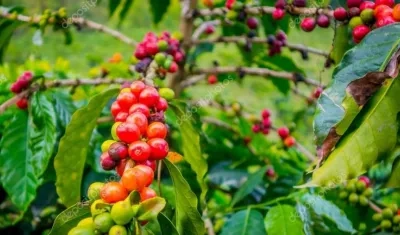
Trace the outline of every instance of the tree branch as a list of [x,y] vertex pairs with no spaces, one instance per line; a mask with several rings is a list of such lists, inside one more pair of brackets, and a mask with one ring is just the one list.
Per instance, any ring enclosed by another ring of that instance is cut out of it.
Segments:
[[[132,39],[120,32],[116,30],[110,28],[106,26],[95,22],[90,20],[85,19],[81,17],[70,17],[71,23],[84,27],[92,29],[97,30],[106,34],[108,34],[121,41],[131,46],[136,46],[137,43]],[[3,10],[0,13],[0,17],[5,18],[11,20],[17,20],[22,22],[31,23],[39,23],[40,19],[40,16],[35,16],[31,17],[23,15],[17,15],[15,19],[15,16]],[[53,21],[54,22],[48,22],[53,24],[58,23]]]
[[[290,14],[294,15],[298,15],[313,16],[319,14],[325,14],[329,16],[329,17],[333,17],[333,11],[329,9],[317,8],[314,7],[310,8],[303,8],[295,7],[288,4],[285,9]],[[230,10],[224,7],[219,8],[207,9],[201,9],[191,12],[186,15],[187,18],[191,18],[194,16],[223,16]],[[249,15],[255,15],[272,14],[276,7],[268,6],[257,6],[253,7],[247,7],[243,10]]]
[[264,68],[246,67],[214,67],[212,68],[197,68],[192,71],[192,75],[209,74],[215,74],[238,73],[242,73],[250,75],[269,76],[283,79],[288,80],[295,82],[303,82],[306,84],[314,86],[321,86],[320,82],[310,79],[306,78],[302,78],[299,80],[297,73],[281,71],[276,71]]
[[1,114],[8,108],[13,105],[21,98],[26,96],[32,92],[33,92],[39,89],[47,89],[57,87],[63,87],[85,85],[93,85],[95,86],[105,84],[121,84],[129,80],[120,78],[116,79],[108,79],[98,78],[96,79],[79,79],[57,80],[50,80],[45,83],[43,87],[41,87],[38,85],[31,86],[30,88],[14,96],[0,105],[0,114]]
[[[224,42],[233,43],[239,43],[239,42],[248,40],[249,42],[267,44],[267,40],[264,38],[258,37],[250,38],[243,36],[228,36],[226,37],[211,38],[203,39],[194,39],[191,41],[192,45],[195,45],[203,43],[220,43]],[[303,51],[326,57],[328,57],[330,53],[321,50],[305,46],[306,45],[297,44],[285,43],[287,44],[283,46],[285,46],[292,50]]]

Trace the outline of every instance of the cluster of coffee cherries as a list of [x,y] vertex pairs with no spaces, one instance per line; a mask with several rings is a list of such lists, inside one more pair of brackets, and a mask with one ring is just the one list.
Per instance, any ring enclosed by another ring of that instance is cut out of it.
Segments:
[[[275,3],[275,8],[273,12],[272,13],[272,18],[275,20],[280,20],[284,18],[285,14],[285,8],[287,4],[287,1],[285,0],[277,0]],[[293,2],[292,0],[292,5],[296,7],[305,7],[306,5],[306,0],[294,0]]]
[[358,44],[372,29],[381,27],[398,22],[400,22],[400,4],[395,5],[395,0],[376,0],[375,2],[371,1],[355,0],[347,0],[347,5],[348,9],[341,7],[334,9],[334,18],[339,21],[349,21],[349,25],[352,30],[353,41]]
[[[16,94],[18,94],[27,89],[31,84],[33,77],[33,73],[29,71],[26,71],[18,77],[17,81],[12,84],[10,88],[10,91]],[[19,99],[16,104],[18,108],[23,110],[27,109],[28,105],[28,97],[23,97]]]
[[380,228],[385,231],[388,232],[392,231],[395,235],[400,233],[400,211],[397,204],[393,204],[388,207],[383,209],[380,213],[375,213],[372,218],[375,221],[380,223]]
[[272,125],[271,114],[270,110],[266,109],[263,109],[261,113],[261,121],[257,121],[257,122],[253,124],[252,129],[253,132],[256,133],[261,133],[265,135],[268,135],[270,132]]
[[277,132],[280,137],[282,140],[285,146],[285,147],[289,148],[295,145],[296,143],[296,139],[292,136],[290,135],[290,131],[288,127],[281,127],[277,129]]
[[280,30],[274,35],[269,35],[267,38],[267,42],[269,46],[269,53],[268,51],[269,56],[273,56],[276,54],[280,54],[281,52],[281,48],[286,45],[287,37],[284,31]]
[[169,32],[163,32],[160,36],[156,36],[154,33],[150,32],[145,35],[143,40],[137,45],[134,56],[140,61],[136,63],[135,68],[136,71],[142,73],[146,71],[154,59],[158,66],[157,72],[160,78],[164,78],[167,72],[173,73],[178,70],[178,64],[184,60],[184,53],[180,47],[180,41],[176,38],[172,37]]
[[340,199],[346,199],[352,204],[357,205],[355,204],[359,204],[362,206],[367,206],[369,203],[369,199],[372,195],[373,194],[373,190],[370,186],[371,183],[369,178],[365,176],[361,176],[357,179],[354,179],[349,181],[346,186],[342,189],[339,195]]

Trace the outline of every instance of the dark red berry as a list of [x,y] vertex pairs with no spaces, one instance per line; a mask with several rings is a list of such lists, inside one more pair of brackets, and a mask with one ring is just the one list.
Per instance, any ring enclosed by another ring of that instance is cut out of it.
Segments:
[[16,104],[18,108],[23,110],[27,109],[28,105],[28,99],[24,97],[22,98],[20,98],[17,102]]
[[324,14],[320,14],[317,18],[317,25],[322,28],[326,28],[329,27],[330,23],[329,17],[328,16]]
[[284,0],[277,0],[275,4],[275,8],[284,9],[286,5],[286,1]]
[[256,29],[258,26],[258,21],[255,17],[251,17],[247,19],[247,26],[251,29]]
[[360,12],[360,8],[356,7],[352,7],[351,9],[350,7],[348,14],[350,18],[357,16],[359,16],[361,11]]
[[362,2],[362,0],[347,0],[347,4],[348,8],[357,7],[359,7]]
[[20,93],[22,90],[21,85],[20,87],[19,83],[16,82],[12,84],[10,88],[10,91],[16,94]]
[[144,165],[150,167],[154,172],[156,169],[156,161],[154,160],[148,160],[144,161],[138,161],[137,160],[136,165]]
[[210,24],[208,25],[207,25],[204,32],[209,35],[210,34],[214,33],[215,29],[214,25]]
[[261,131],[261,128],[259,124],[254,124],[252,127],[252,131],[255,133],[257,133]]
[[108,153],[111,158],[115,161],[118,161],[127,157],[128,155],[128,148],[126,144],[120,142],[116,142],[112,144],[111,144],[108,150]]
[[271,114],[269,110],[268,109],[264,109],[261,114],[262,118],[264,119],[269,118]]
[[292,4],[297,7],[305,7],[306,5],[306,0],[293,0]]
[[343,21],[347,19],[348,17],[346,9],[342,7],[340,7],[335,9],[333,15],[334,13],[334,18],[339,21]]
[[106,152],[105,152],[101,155],[100,160],[100,162],[103,169],[106,170],[111,170],[115,168],[117,164],[116,161],[113,160],[110,155]]
[[281,20],[285,15],[285,10],[279,8],[275,8],[275,9],[272,13],[272,18],[275,20]]
[[290,134],[290,130],[286,127],[280,127],[282,128],[278,128],[277,132],[280,137],[282,138],[280,139],[284,139],[287,138]]
[[286,41],[287,37],[284,31],[280,30],[276,33],[276,39],[282,42],[282,41]]
[[316,22],[314,18],[310,17],[306,17],[308,18],[304,18],[301,23],[300,26],[303,30],[303,31],[307,32],[311,32],[315,27],[316,26]]
[[354,40],[355,38],[355,41],[359,41],[361,40],[370,32],[370,28],[368,26],[364,25],[361,25],[357,26],[353,29],[352,33],[353,37]]
[[323,88],[321,87],[317,87],[313,92],[313,97],[316,99],[318,99],[322,93],[323,92]]
[[273,168],[269,168],[266,173],[267,176],[272,178],[275,177],[276,173],[275,175],[275,172]]

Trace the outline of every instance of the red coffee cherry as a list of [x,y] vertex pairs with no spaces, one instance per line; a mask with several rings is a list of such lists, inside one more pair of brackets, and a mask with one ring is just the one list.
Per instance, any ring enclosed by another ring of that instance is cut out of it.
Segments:
[[317,18],[317,25],[322,28],[326,28],[329,27],[330,23],[330,20],[328,16],[324,14],[320,14]]
[[19,109],[24,110],[28,108],[28,99],[24,97],[22,98],[21,98],[17,101],[16,105]]
[[128,123],[132,123],[136,125],[139,128],[140,132],[142,135],[145,134],[148,126],[148,120],[145,114],[144,114],[140,112],[136,112],[131,114],[126,118],[126,122]]
[[148,143],[151,149],[150,160],[159,160],[163,159],[168,155],[169,149],[168,143],[163,139],[159,138],[154,138],[149,140],[148,140],[147,144]]
[[247,22],[246,22],[248,27],[251,29],[256,29],[258,26],[258,22],[257,18],[253,17],[249,17],[247,20]]
[[295,145],[296,143],[296,141],[294,137],[290,136],[288,136],[288,137],[284,139],[284,145],[288,148],[289,148]]
[[140,131],[138,127],[134,124],[125,122],[126,123],[122,123],[117,127],[116,132],[117,135],[119,139],[120,140],[126,143],[131,143],[140,139]]
[[132,105],[130,109],[129,110],[129,114],[130,114],[138,112],[142,113],[147,117],[151,116],[150,115],[150,111],[149,107],[143,104],[140,103]]
[[285,10],[278,8],[276,8],[272,13],[272,18],[275,20],[280,20],[284,18],[285,14]]
[[133,93],[129,92],[123,92],[119,94],[116,100],[116,101],[122,109],[124,109],[128,110],[133,104],[137,103],[137,99],[135,95]]
[[375,7],[375,2],[369,1],[365,1],[361,3],[359,8],[360,8],[361,11],[363,11],[363,10],[368,8],[369,9],[374,9]]
[[136,81],[132,82],[132,83],[130,87],[132,93],[137,97],[139,97],[140,93],[145,89],[146,85],[141,81]]
[[136,161],[147,161],[150,156],[151,151],[150,147],[146,142],[140,141],[135,141],[129,145],[129,150],[128,150],[130,158]]
[[160,97],[158,92],[155,88],[151,87],[147,87],[140,93],[139,98],[139,102],[149,107],[152,107],[156,105],[159,100]]
[[364,25],[360,25],[358,26],[357,26],[353,29],[352,34],[355,41],[359,41],[363,39],[370,31],[370,28],[368,26]]
[[165,124],[164,124],[160,122],[152,122],[148,127],[146,134],[147,134],[147,138],[151,139],[154,138],[160,138],[165,139],[168,131]]
[[127,157],[128,155],[128,148],[125,143],[117,142],[115,143],[111,144],[108,150],[108,153],[110,156],[114,161],[118,161]]
[[115,122],[125,122],[129,114],[126,112],[119,112],[114,119]]
[[141,201],[143,201],[153,198],[157,196],[155,191],[152,189],[148,187],[146,187],[141,190],[143,191],[140,191],[140,195]]
[[209,75],[208,78],[208,83],[210,84],[214,84],[218,82],[218,79],[216,75]]
[[348,17],[348,15],[346,9],[342,7],[340,7],[335,9],[333,15],[334,13],[334,18],[339,21],[343,21],[347,19]]
[[282,138],[280,139],[284,139],[287,138],[290,134],[290,130],[286,127],[280,127],[282,128],[278,128],[277,133],[278,131],[278,135]]
[[308,18],[304,18],[301,23],[300,26],[301,27],[303,31],[307,32],[311,32],[315,27],[316,26],[316,22],[314,18],[310,17],[306,17]]

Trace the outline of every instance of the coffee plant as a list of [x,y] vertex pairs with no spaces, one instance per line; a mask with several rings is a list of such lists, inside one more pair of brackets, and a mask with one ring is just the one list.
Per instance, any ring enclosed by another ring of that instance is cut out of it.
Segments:
[[[392,0],[336,0],[322,2],[307,0],[224,0],[140,1],[126,0],[92,1],[82,2],[76,12],[70,11],[65,0],[36,12],[31,3],[20,4],[0,1],[0,64],[0,231],[4,234],[126,235],[131,234],[263,235],[300,234],[400,234],[400,146],[399,141],[400,83],[399,79],[400,31],[400,4]],[[71,47],[79,57],[84,57],[79,36],[97,34],[89,45],[99,44],[102,38],[114,37],[113,45],[106,45],[114,54],[92,60],[85,75],[68,66],[69,62],[61,57],[49,62],[24,45],[17,61],[12,59],[13,45],[23,38],[31,36],[30,29],[34,30],[32,41],[36,48],[45,48],[50,37],[57,37],[57,44],[51,50],[63,53]],[[134,37],[120,31],[122,25],[135,15],[150,17],[153,24],[178,29],[174,32],[157,28],[139,32],[144,23],[132,21]],[[110,21],[117,21],[118,27],[109,27],[89,19],[94,7],[107,8]],[[294,43],[300,37],[306,37],[307,45]],[[122,44],[123,54],[113,47]],[[319,42],[327,42],[322,49]],[[147,7],[150,12],[141,11]]]

